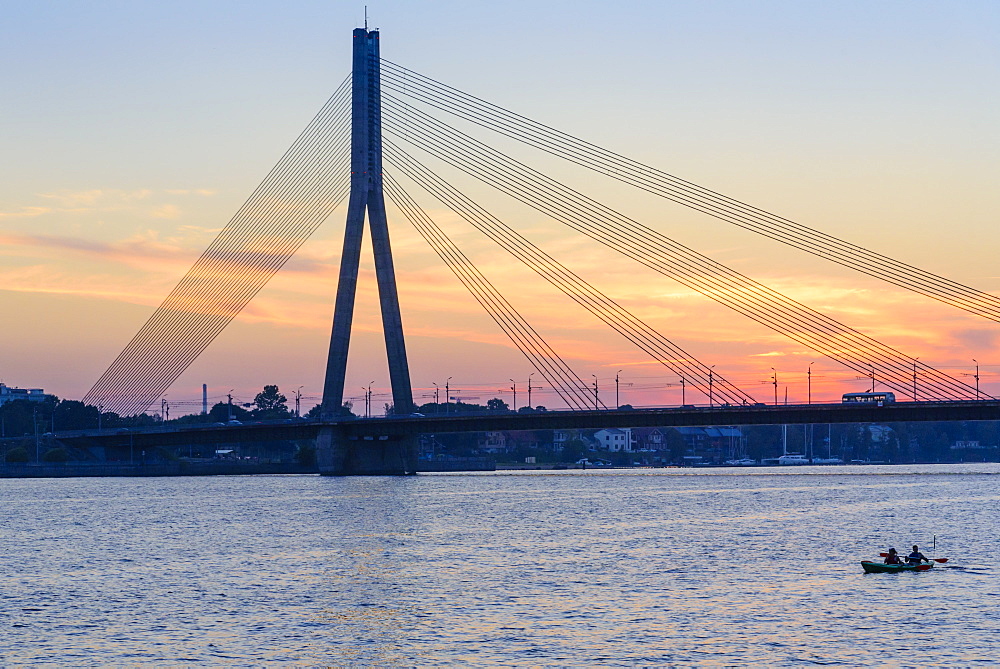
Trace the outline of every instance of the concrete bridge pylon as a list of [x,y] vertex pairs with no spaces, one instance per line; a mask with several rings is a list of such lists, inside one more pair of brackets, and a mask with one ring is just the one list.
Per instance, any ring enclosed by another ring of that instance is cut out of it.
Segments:
[[[404,414],[413,413],[414,407],[383,193],[379,31],[365,28],[353,30],[351,165],[350,194],[322,403],[323,418],[332,419],[342,412],[345,381],[361,250],[366,213],[371,234],[393,403],[393,413]],[[317,457],[321,473],[332,475],[377,475],[414,473],[416,468],[416,443],[414,439],[392,440],[348,440],[340,437],[334,428],[328,428],[317,437]]]

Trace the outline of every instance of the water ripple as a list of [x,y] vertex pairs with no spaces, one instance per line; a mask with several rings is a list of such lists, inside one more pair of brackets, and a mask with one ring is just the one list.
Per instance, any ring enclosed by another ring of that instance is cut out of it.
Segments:
[[[1000,492],[995,486],[997,465],[799,470],[664,470],[560,472],[341,479],[301,476],[128,479],[3,480],[0,484],[0,578],[0,665],[74,666],[157,664],[308,665],[658,665],[669,664],[970,665],[991,663],[1000,631],[992,559],[1000,538]],[[890,545],[929,547],[934,534],[952,563],[923,574],[863,575],[857,562]]]

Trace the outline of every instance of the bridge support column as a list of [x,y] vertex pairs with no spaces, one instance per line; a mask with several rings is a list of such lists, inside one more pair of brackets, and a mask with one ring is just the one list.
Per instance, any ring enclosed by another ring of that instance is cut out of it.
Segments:
[[[366,212],[371,233],[394,410],[398,415],[414,412],[414,407],[383,194],[379,38],[378,32],[360,28],[354,31],[352,93],[351,188],[322,404],[323,417],[332,421],[343,414],[344,390],[362,241]],[[416,446],[408,446],[396,441],[346,443],[332,432],[317,441],[322,473],[341,474],[405,473],[414,471]]]
[[320,474],[334,476],[371,475],[404,475],[416,473],[417,440],[413,437],[386,437],[361,439],[347,436],[335,426],[321,429],[316,441],[316,451],[317,463]]

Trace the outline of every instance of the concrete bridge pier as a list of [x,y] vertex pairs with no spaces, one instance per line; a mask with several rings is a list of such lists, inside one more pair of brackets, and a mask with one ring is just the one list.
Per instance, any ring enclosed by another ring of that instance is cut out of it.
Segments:
[[404,475],[416,473],[417,440],[413,437],[394,437],[385,435],[377,437],[349,437],[335,427],[327,427],[320,430],[316,440],[316,453],[318,469],[322,475],[337,476],[351,476]]

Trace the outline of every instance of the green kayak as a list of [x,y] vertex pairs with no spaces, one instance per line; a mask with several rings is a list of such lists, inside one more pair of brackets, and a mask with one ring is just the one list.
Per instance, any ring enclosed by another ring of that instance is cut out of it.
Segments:
[[901,572],[924,571],[932,569],[934,565],[933,562],[922,564],[885,564],[880,562],[862,561],[861,564],[865,573],[896,573]]

